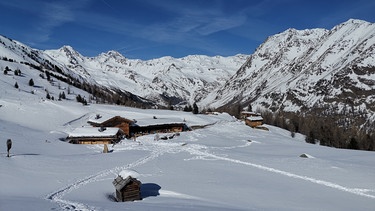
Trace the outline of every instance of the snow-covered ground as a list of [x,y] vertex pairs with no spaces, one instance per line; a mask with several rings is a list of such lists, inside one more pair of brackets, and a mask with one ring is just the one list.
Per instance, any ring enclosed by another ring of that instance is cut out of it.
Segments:
[[[194,115],[186,112],[163,110],[144,110],[124,107],[104,105],[94,105],[84,106],[72,101],[24,101],[10,98],[0,100],[0,210],[289,210],[372,210],[375,206],[375,152],[343,150],[307,144],[299,134],[292,138],[289,132],[268,125],[269,131],[255,130],[226,114],[212,115]],[[204,128],[182,133],[171,140],[154,141],[154,135],[139,137],[136,141],[124,140],[118,144],[110,147],[111,153],[102,153],[103,145],[73,145],[60,140],[75,128],[87,125],[87,121],[97,114],[116,115],[133,118],[152,118],[152,116],[184,119],[190,126],[208,125]],[[112,182],[122,170],[135,171],[142,184],[142,200],[133,202],[113,202],[114,189]],[[10,158],[6,157],[6,141],[9,137],[13,142]],[[300,158],[305,153],[310,158]]]

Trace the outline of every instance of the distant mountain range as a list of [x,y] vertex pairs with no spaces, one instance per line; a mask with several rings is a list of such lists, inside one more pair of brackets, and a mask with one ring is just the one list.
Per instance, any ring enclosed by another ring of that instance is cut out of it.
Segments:
[[211,92],[224,84],[238,69],[246,60],[248,56],[244,55],[238,55],[230,57],[223,57],[219,56],[211,57],[200,55],[193,55],[182,58],[163,57],[158,59],[144,61],[136,59],[128,59],[116,51],[110,51],[91,58],[85,57],[80,54],[71,47],[65,46],[57,50],[49,50],[42,52],[49,57],[63,69],[68,69],[78,75],[85,81],[89,83],[112,88],[120,89],[134,94],[160,105],[192,104],[201,101]]
[[375,122],[375,24],[359,20],[351,19],[330,29],[309,29],[303,30],[289,29],[281,33],[271,36],[250,55],[237,55],[229,57],[194,55],[181,58],[164,57],[147,61],[126,58],[116,51],[110,51],[94,57],[87,57],[83,56],[71,47],[65,46],[56,50],[41,50],[33,49],[19,42],[0,36],[0,68],[4,69],[8,61],[22,63],[40,71],[49,71],[67,79],[73,79],[82,83],[93,85],[121,95],[125,93],[132,99],[145,102],[149,105],[176,105],[181,107],[196,102],[200,108],[217,108],[228,107],[238,104],[244,107],[251,104],[253,108],[262,107],[276,111],[280,110],[290,112],[319,112],[327,115],[335,113],[345,114],[350,113],[354,116],[366,117],[364,121]]

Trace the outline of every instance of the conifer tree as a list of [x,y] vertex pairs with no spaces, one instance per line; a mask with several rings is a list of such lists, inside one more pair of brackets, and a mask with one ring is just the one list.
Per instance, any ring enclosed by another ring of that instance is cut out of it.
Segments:
[[249,104],[247,110],[248,112],[252,112],[252,108],[251,104]]
[[49,81],[51,80],[50,76],[50,72],[48,71],[45,72],[48,82]]
[[20,76],[21,74],[21,73],[20,69],[16,69],[14,72],[14,73],[16,76]]
[[34,82],[33,79],[30,79],[29,82],[29,86],[34,86]]
[[199,112],[197,104],[194,102],[193,107],[193,114],[198,114]]
[[4,75],[7,75],[9,70],[10,70],[7,65],[4,70]]

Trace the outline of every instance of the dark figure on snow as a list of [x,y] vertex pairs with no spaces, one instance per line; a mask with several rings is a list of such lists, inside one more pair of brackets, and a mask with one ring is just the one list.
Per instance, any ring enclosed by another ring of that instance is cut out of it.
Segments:
[[10,157],[9,153],[12,145],[12,143],[11,139],[8,139],[7,142],[7,157]]

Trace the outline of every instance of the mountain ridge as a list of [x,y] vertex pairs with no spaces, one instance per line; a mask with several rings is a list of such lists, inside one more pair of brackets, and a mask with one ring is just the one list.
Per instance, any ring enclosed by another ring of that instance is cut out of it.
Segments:
[[[62,94],[67,91],[69,100],[76,98],[80,103],[108,103],[143,108],[169,108],[180,109],[196,103],[202,109],[224,111],[239,117],[242,109],[248,107],[255,111],[262,111],[266,123],[273,124],[288,130],[305,134],[307,143],[315,143],[318,139],[322,145],[346,148],[373,150],[375,145],[373,141],[375,121],[375,24],[355,19],[351,19],[330,29],[309,29],[299,30],[290,28],[283,32],[270,36],[250,55],[237,55],[231,57],[192,55],[177,59],[169,56],[150,60],[129,59],[115,51],[109,51],[93,57],[85,57],[70,46],[64,46],[56,50],[38,50],[4,37],[0,37],[0,66],[4,71],[5,78],[0,78],[6,88],[0,94],[7,97],[11,93],[22,96],[16,92],[7,92],[8,87],[17,88],[24,97],[39,99],[60,99]],[[38,78],[36,86],[28,86],[26,78]],[[23,73],[18,78],[19,70]],[[5,70],[9,65],[10,71]]]
[[[13,41],[3,44],[2,57],[7,56],[16,61],[30,63],[35,66],[45,66],[52,70],[57,67],[65,74],[86,83],[130,93],[151,101],[158,105],[177,105],[182,106],[196,102],[202,108],[218,108],[238,103],[244,106],[252,102],[256,107],[274,110],[284,110],[293,112],[307,110],[318,105],[322,107],[334,100],[335,96],[342,99],[358,90],[368,92],[373,90],[375,82],[373,71],[375,60],[375,31],[373,23],[355,19],[351,19],[334,27],[330,30],[320,28],[299,30],[290,28],[280,33],[270,36],[250,55],[243,55],[239,54],[231,57],[192,55],[180,58],[175,58],[168,56],[150,60],[130,59],[115,51],[104,52],[94,57],[85,57],[71,47],[67,45],[55,50],[42,50],[33,49],[17,41]],[[370,113],[374,112],[373,97],[370,92],[365,98],[358,98],[351,96],[353,102],[362,102]],[[341,102],[334,106],[342,107],[345,103]]]
[[[248,60],[226,83],[222,88],[218,90],[216,98],[227,100],[214,102],[212,107],[218,107],[230,103],[254,103],[260,106],[277,110],[282,107],[276,105],[272,106],[272,102],[277,101],[291,111],[301,111],[304,107],[311,108],[320,100],[327,100],[346,91],[339,88],[348,89],[354,93],[356,89],[371,91],[375,89],[373,85],[375,81],[374,67],[375,51],[375,24],[352,19],[335,27],[331,30],[317,30],[318,34],[311,39],[301,39],[308,34],[301,37],[296,36],[296,31],[300,34],[306,33],[306,30],[288,30],[284,32],[270,37],[252,54]],[[369,102],[367,106],[374,113],[373,100],[360,99],[353,96],[353,101]],[[287,99],[293,92],[296,99],[304,103],[294,103]],[[243,88],[241,93],[234,92],[240,83]],[[282,95],[280,100],[269,96],[274,94]],[[356,68],[361,69],[365,74],[355,74],[361,70],[352,70]],[[284,36],[285,42],[280,42],[280,36]],[[278,40],[278,45],[274,44],[272,40]],[[367,97],[373,98],[373,93]],[[266,101],[270,105],[263,105]],[[353,85],[348,87],[348,82]]]
[[[192,104],[205,96],[200,93],[207,93],[225,81],[245,60],[246,55],[238,55],[231,57],[224,57],[218,56],[210,57],[203,55],[191,55],[180,58],[175,58],[168,56],[150,60],[128,59],[116,51],[110,51],[106,53],[102,53],[95,57],[85,57],[71,48],[63,47],[57,50],[49,50],[43,51],[48,55],[55,60],[63,64],[67,64],[69,68],[81,73],[81,77],[90,82],[109,87],[116,83],[115,87],[134,93],[163,105],[183,103]],[[211,74],[211,76],[205,75],[206,74]],[[118,80],[114,78],[121,78]]]

